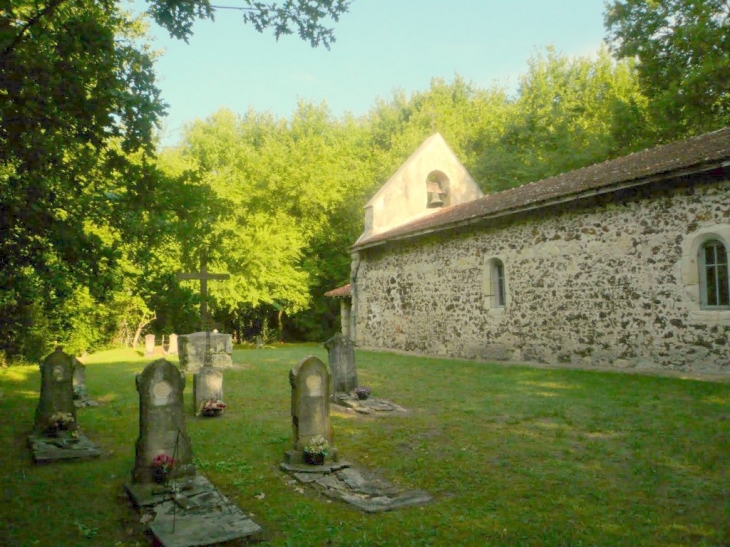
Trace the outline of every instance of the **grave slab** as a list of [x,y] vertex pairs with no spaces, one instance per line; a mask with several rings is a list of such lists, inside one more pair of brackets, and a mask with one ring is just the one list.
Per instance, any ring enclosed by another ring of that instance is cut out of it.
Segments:
[[39,433],[34,433],[28,436],[28,442],[33,454],[34,462],[38,464],[50,463],[58,461],[70,461],[100,457],[102,453],[95,444],[88,439],[84,434],[78,433],[76,438],[55,437],[48,437]]
[[337,466],[289,465],[282,463],[279,467],[293,476],[298,482],[311,488],[315,488],[326,497],[343,501],[367,513],[376,513],[388,511],[404,507],[423,505],[433,500],[432,496],[428,492],[421,490],[404,490],[382,478],[376,473],[346,462],[342,462]]
[[408,413],[407,409],[388,400],[374,397],[369,397],[366,399],[360,399],[355,395],[348,393],[336,393],[333,398],[333,403],[339,406],[356,412],[360,414],[375,416],[382,416],[404,414]]
[[261,527],[229,500],[205,476],[198,475],[175,481],[176,490],[168,486],[156,484],[127,484],[125,487],[130,497],[138,508],[152,512],[153,519],[150,525],[150,530],[160,544],[166,547],[187,547],[211,545],[243,538],[257,539],[262,531]]

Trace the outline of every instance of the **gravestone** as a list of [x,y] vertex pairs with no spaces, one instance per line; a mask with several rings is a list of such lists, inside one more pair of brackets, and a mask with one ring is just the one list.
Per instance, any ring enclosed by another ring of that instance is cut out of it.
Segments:
[[90,407],[95,407],[99,405],[97,402],[90,399],[86,388],[86,366],[81,363],[78,359],[72,357],[73,367],[73,394],[74,404],[77,408]]
[[70,430],[75,430],[79,426],[76,422],[76,408],[73,401],[73,358],[63,352],[61,347],[57,347],[55,351],[46,357],[41,368],[41,391],[35,417],[35,431],[44,432],[48,429],[50,417],[57,412],[70,413],[74,420]]
[[352,341],[344,337],[341,333],[337,333],[323,344],[328,351],[330,369],[332,373],[332,387],[333,395],[340,392],[349,393],[355,389],[358,385],[357,373],[355,361],[354,345]]
[[155,483],[151,463],[156,456],[164,454],[175,459],[171,477],[177,478],[196,474],[192,460],[192,452],[190,440],[186,432],[183,405],[183,392],[185,384],[185,376],[180,370],[165,359],[159,359],[149,364],[142,373],[136,376],[136,385],[140,400],[139,413],[139,436],[136,443],[135,464],[132,474],[132,483],[150,484]]
[[208,400],[223,401],[223,374],[220,370],[216,369],[211,366],[203,366],[198,373],[193,376],[193,397],[194,411],[197,415],[201,412],[201,404]]
[[265,347],[264,340],[262,335],[256,335],[255,340],[255,346],[257,349],[261,349]]
[[173,355],[177,355],[178,353],[178,336],[175,334],[170,334],[169,339],[169,346],[167,352],[169,354]]
[[[261,527],[225,496],[205,477],[197,473],[192,462],[192,448],[185,430],[183,406],[184,373],[163,358],[148,365],[136,379],[140,400],[139,436],[136,446],[135,466],[132,472],[132,483],[124,486],[135,506],[143,512],[157,543],[165,547],[189,547],[217,544],[261,534]],[[174,463],[169,478],[171,483],[155,484],[151,465],[152,459],[161,454],[173,457]]]
[[285,457],[285,464],[298,464],[304,461],[303,449],[313,437],[320,435],[328,441],[330,447],[326,460],[337,461],[339,456],[333,444],[333,433],[330,418],[329,408],[330,390],[330,376],[324,363],[314,356],[308,356],[303,359],[290,371],[289,378],[291,389],[291,411],[294,442],[293,449],[286,452]]
[[181,369],[187,372],[197,373],[205,363],[206,348],[210,355],[210,364],[216,368],[228,368],[232,367],[232,338],[230,334],[216,333],[218,332],[209,333],[209,342],[205,331],[179,336],[179,360]]
[[[81,431],[78,426],[74,401],[73,381],[74,371],[73,363],[74,358],[64,353],[60,346],[43,361],[41,368],[41,391],[39,401],[36,409],[34,429],[28,439],[36,463],[44,463],[62,460],[70,460],[100,456],[101,452]],[[52,427],[52,423],[59,423],[53,417],[64,416],[62,427]]]
[[73,396],[75,400],[84,400],[87,398],[86,385],[86,380],[85,376],[87,367],[77,360],[74,360],[73,365],[73,378],[72,382],[73,388]]
[[152,334],[146,334],[145,337],[145,350],[144,357],[150,357],[154,355],[155,347],[155,336]]

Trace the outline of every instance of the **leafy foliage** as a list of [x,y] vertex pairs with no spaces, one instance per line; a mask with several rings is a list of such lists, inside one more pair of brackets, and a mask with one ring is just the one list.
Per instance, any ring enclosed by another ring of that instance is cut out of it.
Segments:
[[[0,8],[0,274],[0,347],[8,354],[42,355],[54,342],[65,341],[78,350],[88,349],[145,323],[155,314],[150,289],[163,287],[159,270],[139,284],[152,255],[169,250],[191,233],[205,233],[206,220],[226,211],[198,182],[182,172],[175,177],[161,177],[154,158],[154,130],[165,109],[156,87],[153,67],[155,56],[146,41],[144,20],[123,10],[115,0],[49,0],[44,4],[28,0],[18,0]],[[296,28],[302,38],[328,46],[334,39],[331,30],[322,25],[328,17],[335,20],[347,10],[347,1],[287,1],[281,7],[250,1],[244,18],[260,31],[271,25],[278,36]],[[197,18],[212,18],[215,10],[207,0],[151,0],[150,14],[175,37],[187,39]]]
[[618,57],[638,59],[637,67],[643,88],[650,100],[657,133],[662,140],[671,140],[720,128],[730,123],[730,94],[727,87],[730,82],[730,6],[726,0],[615,0],[607,4],[605,23],[612,48]]
[[528,62],[528,70],[521,78],[518,96],[507,108],[506,122],[496,138],[492,137],[493,145],[484,149],[473,169],[474,178],[483,182],[485,191],[501,190],[541,179],[608,159],[632,150],[643,142],[639,139],[646,116],[646,101],[639,88],[636,75],[630,62],[614,62],[605,48],[600,50],[594,60],[588,57],[568,57],[548,48],[545,53],[538,53]]

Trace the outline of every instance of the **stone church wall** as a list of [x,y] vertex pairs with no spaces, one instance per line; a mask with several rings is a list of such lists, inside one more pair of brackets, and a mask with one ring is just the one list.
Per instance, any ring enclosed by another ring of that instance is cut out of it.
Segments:
[[[361,348],[398,350],[441,356],[602,367],[681,370],[730,374],[730,311],[700,310],[697,282],[696,248],[704,236],[730,238],[730,181],[705,179],[697,181],[667,181],[632,191],[541,210],[499,222],[494,221],[360,250],[353,263],[353,336]],[[506,283],[506,306],[494,307],[488,264],[494,257],[503,261]]]

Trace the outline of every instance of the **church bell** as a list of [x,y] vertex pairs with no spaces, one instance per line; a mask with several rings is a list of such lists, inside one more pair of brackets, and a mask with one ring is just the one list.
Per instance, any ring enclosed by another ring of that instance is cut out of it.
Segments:
[[441,207],[445,204],[441,198],[441,193],[438,191],[434,191],[429,193],[429,197],[427,205],[427,208],[436,208]]

